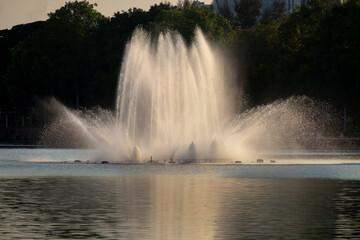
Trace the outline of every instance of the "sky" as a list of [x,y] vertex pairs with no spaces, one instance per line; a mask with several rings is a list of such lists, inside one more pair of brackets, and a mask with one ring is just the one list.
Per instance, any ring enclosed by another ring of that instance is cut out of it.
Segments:
[[[20,24],[28,23],[40,20],[45,20],[48,18],[47,14],[56,10],[63,6],[64,6],[65,2],[73,1],[71,0],[0,0],[0,29],[10,29],[12,26]],[[98,6],[94,8],[101,13],[106,16],[112,16],[115,12],[123,10],[127,10],[130,8],[135,7],[143,9],[148,10],[151,5],[157,4],[165,0],[87,0],[91,3],[97,3]],[[165,2],[170,2],[175,5],[179,0],[168,0]],[[206,3],[211,3],[211,0],[200,0]]]

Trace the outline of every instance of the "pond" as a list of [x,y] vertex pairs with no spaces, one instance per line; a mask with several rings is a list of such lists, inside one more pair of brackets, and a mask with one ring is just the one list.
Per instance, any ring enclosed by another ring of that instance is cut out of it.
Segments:
[[[59,239],[63,238],[78,239],[261,239],[359,239],[360,232],[360,165],[354,163],[348,164],[249,164],[169,164],[163,165],[87,164],[86,159],[97,153],[91,150],[37,149],[0,149],[0,235],[6,239]],[[346,156],[351,156],[352,161],[356,161],[357,157],[347,152]],[[82,164],[73,163],[75,158],[81,160]],[[334,153],[326,161],[333,160]]]

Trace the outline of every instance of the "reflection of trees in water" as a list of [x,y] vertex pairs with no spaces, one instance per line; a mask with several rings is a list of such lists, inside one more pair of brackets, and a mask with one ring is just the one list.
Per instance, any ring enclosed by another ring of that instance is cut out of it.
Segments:
[[[146,202],[149,188],[145,181],[138,185],[136,179],[131,179],[111,177],[96,178],[86,177],[50,177],[45,178],[5,179],[0,181],[0,235],[5,238],[38,239],[66,238],[70,239],[99,238],[105,239],[134,238],[133,234],[141,238],[141,231],[137,232],[128,231],[136,226],[142,225],[149,211],[150,204]],[[138,210],[143,213],[141,219],[132,208],[136,203]],[[140,191],[143,197],[135,197]]]
[[[236,178],[233,183],[239,187],[234,187],[235,191],[229,192],[222,197],[229,200],[229,206],[223,206],[223,214],[218,220],[221,227],[218,232],[220,236],[226,234],[229,236],[238,236],[243,239],[254,238],[263,238],[271,236],[281,239],[332,239],[336,238],[343,239],[360,239],[360,181],[346,181],[305,179],[251,179],[243,182]],[[225,226],[225,222],[230,224]]]
[[216,185],[216,179],[198,178],[175,176],[147,176],[141,175],[131,176],[76,177],[42,177],[15,179],[0,179],[0,237],[6,239],[57,239],[61,238],[76,239],[201,239],[210,239],[213,233],[211,224],[218,208],[216,204],[217,198],[213,186]]
[[311,179],[272,179],[226,178],[176,176],[149,176],[136,174],[136,176],[62,177],[4,178],[0,179],[0,235],[5,239],[71,238],[138,239],[176,238],[185,239],[272,239],[321,239],[348,238],[359,239],[360,213],[360,181],[346,181]]
[[[338,186],[335,181],[329,180],[299,179],[233,179],[233,191],[229,191],[220,202],[224,203],[221,216],[217,219],[219,228],[217,230],[218,236],[227,236],[228,239],[331,239],[334,234],[333,230],[336,217],[332,210],[334,207],[333,199],[336,195]],[[237,236],[236,238],[232,238],[232,236]]]
[[336,210],[337,214],[336,227],[336,233],[335,238],[360,239],[360,189],[360,181],[343,181],[339,183],[341,187],[337,195],[336,202]]

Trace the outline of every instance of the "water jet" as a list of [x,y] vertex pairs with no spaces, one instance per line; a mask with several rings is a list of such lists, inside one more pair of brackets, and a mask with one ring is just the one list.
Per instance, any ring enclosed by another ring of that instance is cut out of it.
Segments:
[[[81,132],[92,146],[101,150],[103,154],[102,161],[141,163],[148,159],[173,163],[177,161],[185,163],[207,161],[214,162],[233,161],[244,162],[256,155],[259,150],[300,148],[316,145],[314,139],[319,139],[328,133],[332,123],[330,113],[322,111],[321,104],[305,96],[300,96],[281,99],[267,105],[250,108],[243,107],[239,112],[236,99],[244,96],[233,90],[233,76],[221,51],[210,44],[200,30],[196,30],[194,41],[189,47],[178,33],[171,32],[160,34],[154,43],[148,33],[140,29],[135,31],[133,36],[127,45],[118,84],[115,114],[102,110],[81,114],[66,109],[68,121],[74,122],[74,132]],[[50,128],[57,137],[61,128]]]

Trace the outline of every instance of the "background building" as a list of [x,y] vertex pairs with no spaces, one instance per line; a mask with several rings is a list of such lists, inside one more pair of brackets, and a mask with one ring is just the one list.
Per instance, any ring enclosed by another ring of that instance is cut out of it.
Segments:
[[192,3],[194,3],[194,6],[199,8],[202,7],[210,8],[211,6],[211,4],[206,4],[205,2],[201,2],[201,1],[196,0]]
[[[221,11],[220,9],[223,7],[228,7],[228,8],[231,12],[233,16],[236,16],[235,7],[237,3],[241,1],[242,0],[213,0],[213,3],[215,12],[220,13]],[[306,3],[306,0],[283,0],[285,3],[285,8],[286,12],[291,13],[292,10],[296,7],[300,7],[302,3]],[[260,11],[261,15],[264,10],[268,7],[271,7],[273,0],[262,0],[262,6]]]

